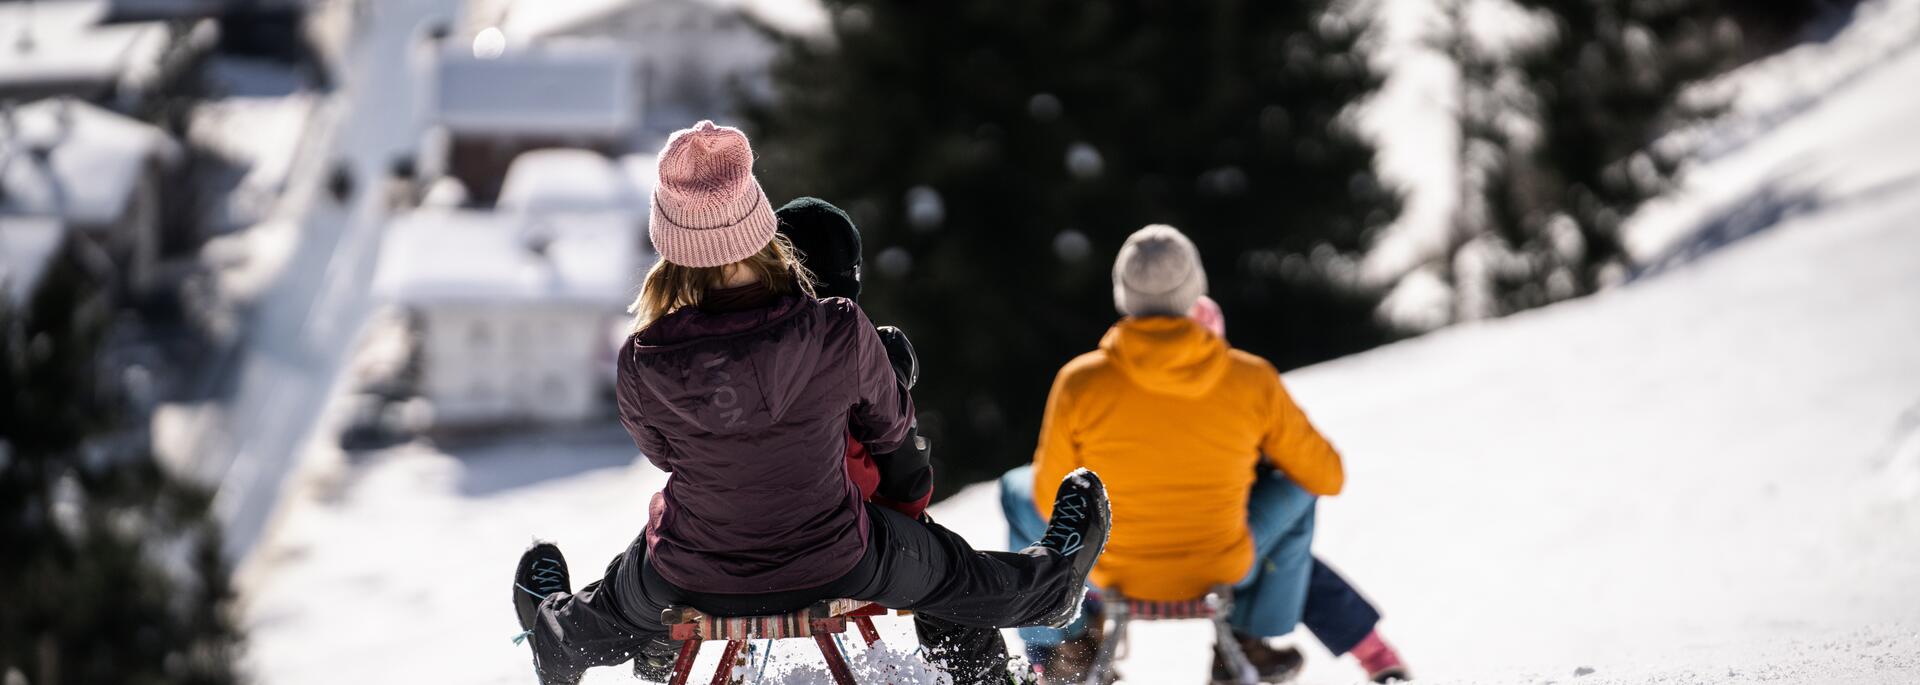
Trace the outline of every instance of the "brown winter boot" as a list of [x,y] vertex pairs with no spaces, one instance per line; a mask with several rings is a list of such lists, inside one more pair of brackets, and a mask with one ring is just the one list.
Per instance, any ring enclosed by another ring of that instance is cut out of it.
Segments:
[[[1235,639],[1253,667],[1261,683],[1286,683],[1297,677],[1304,667],[1304,657],[1297,648],[1290,646],[1275,648],[1267,644],[1264,639],[1248,636],[1235,631]],[[1213,683],[1235,683],[1235,676],[1215,652],[1212,669]]]
[[1098,604],[1090,602],[1083,606],[1087,628],[1083,635],[1052,647],[1040,647],[1031,651],[1036,658],[1034,664],[1039,675],[1037,682],[1041,685],[1059,685],[1083,683],[1091,669],[1104,637],[1104,621]]

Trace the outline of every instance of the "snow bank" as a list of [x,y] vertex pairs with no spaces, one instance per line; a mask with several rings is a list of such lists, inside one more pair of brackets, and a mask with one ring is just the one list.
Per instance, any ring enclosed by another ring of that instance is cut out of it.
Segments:
[[1882,0],[1861,5],[1854,21],[1829,41],[1805,44],[1730,75],[1702,91],[1716,97],[1732,97],[1734,111],[1715,125],[1681,133],[1665,143],[1698,151],[1677,191],[1648,204],[1631,222],[1626,233],[1629,249],[1655,271],[1682,262],[1801,214],[1839,204],[1877,201],[1881,195],[1911,191],[1920,180],[1920,136],[1900,134],[1920,109],[1920,96],[1912,87],[1920,65],[1920,4],[1909,0]]

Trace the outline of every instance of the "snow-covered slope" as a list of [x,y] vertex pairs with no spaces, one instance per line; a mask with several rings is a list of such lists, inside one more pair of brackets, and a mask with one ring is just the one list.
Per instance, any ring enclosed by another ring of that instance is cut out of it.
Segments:
[[[1697,168],[1678,205],[1704,218],[1765,200],[1767,185],[1738,179],[1790,178],[1810,198],[1709,253],[1692,255],[1619,290],[1506,319],[1463,326],[1288,375],[1296,397],[1348,458],[1349,492],[1322,504],[1317,550],[1377,601],[1388,616],[1383,627],[1424,682],[1920,682],[1920,131],[1920,50],[1883,54],[1846,79],[1805,84],[1793,114],[1750,132]],[[507,576],[531,536],[555,538],[572,557],[578,585],[638,533],[647,497],[665,480],[612,431],[443,450],[413,445],[340,466],[333,479],[308,483],[267,545],[246,594],[253,666],[263,683],[533,683],[525,648],[514,646]],[[1130,683],[1199,682],[1206,663],[1200,626],[1145,625],[1122,669]],[[990,486],[971,487],[934,511],[983,547],[1000,546],[1004,530]],[[1351,682],[1360,674],[1309,641],[1308,683]],[[1782,60],[1753,68],[1753,79],[1784,83]],[[807,645],[780,648],[776,663],[806,662]],[[588,682],[633,682],[611,668]],[[904,626],[893,620],[890,638],[905,645]],[[1841,49],[1845,34],[1816,49]]]

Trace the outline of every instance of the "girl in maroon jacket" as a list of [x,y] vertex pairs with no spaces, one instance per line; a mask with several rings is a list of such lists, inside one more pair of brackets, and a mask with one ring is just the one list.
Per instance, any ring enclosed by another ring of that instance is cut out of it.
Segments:
[[824,599],[852,598],[915,611],[916,627],[930,659],[945,663],[957,683],[1007,682],[1005,646],[996,628],[1066,624],[1078,613],[1083,583],[1106,539],[1108,520],[1105,491],[1091,472],[1075,472],[1064,485],[1043,539],[1017,553],[976,552],[959,536],[927,520],[868,503],[846,473],[847,434],[863,445],[880,465],[881,497],[914,499],[915,492],[886,493],[890,480],[907,489],[916,478],[888,478],[890,465],[925,466],[925,441],[914,434],[914,411],[877,332],[857,305],[842,298],[817,299],[787,240],[776,238],[774,213],[751,173],[752,151],[740,131],[703,122],[671,136],[661,154],[649,231],[660,257],[634,305],[634,331],[618,355],[616,389],[620,419],[646,458],[672,476],[652,503],[645,531],[599,580],[573,593],[560,550],[541,542],[524,553],[515,577],[515,604],[542,683],[576,683],[586,668],[635,661],[638,675],[663,680],[676,652],[660,621],[661,609],[685,604],[719,616],[789,613]]

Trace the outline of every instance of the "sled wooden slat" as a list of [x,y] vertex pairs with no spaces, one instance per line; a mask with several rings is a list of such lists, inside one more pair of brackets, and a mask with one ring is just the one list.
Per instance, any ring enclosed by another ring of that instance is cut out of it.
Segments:
[[1215,611],[1213,602],[1204,597],[1189,600],[1177,601],[1158,601],[1127,598],[1127,613],[1132,620],[1143,620],[1147,621],[1162,620],[1205,619],[1214,617]]
[[713,616],[690,607],[670,607],[662,612],[662,622],[668,626],[674,640],[686,640],[696,637],[707,640],[756,639],[782,639],[808,637],[823,629],[833,633],[843,632],[848,618],[886,615],[888,610],[873,603],[857,600],[838,599],[819,602],[805,609],[787,614],[731,617]]
[[729,643],[712,681],[716,685],[728,682],[735,662],[749,640],[811,638],[821,652],[829,671],[838,685],[854,685],[851,670],[834,637],[845,632],[850,619],[855,624],[870,649],[882,640],[870,618],[890,613],[884,606],[861,600],[837,599],[824,601],[788,614],[732,617],[711,615],[690,607],[670,607],[662,612],[662,622],[668,627],[671,638],[683,642],[669,685],[685,685],[698,654],[700,643],[709,640],[723,640]]

